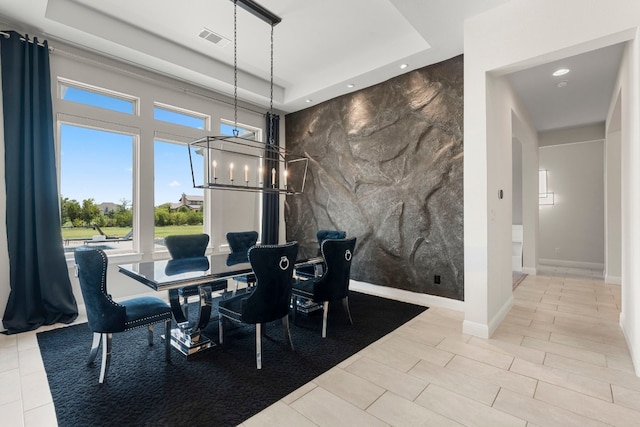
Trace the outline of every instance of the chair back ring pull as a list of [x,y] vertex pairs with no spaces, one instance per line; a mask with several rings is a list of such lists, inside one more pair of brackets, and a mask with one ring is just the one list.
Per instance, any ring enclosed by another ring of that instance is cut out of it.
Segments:
[[290,263],[289,259],[285,256],[282,256],[279,263],[279,268],[284,271],[288,269],[290,264]]
[[345,253],[345,260],[347,261],[351,261],[352,257],[352,254],[350,250],[346,250]]

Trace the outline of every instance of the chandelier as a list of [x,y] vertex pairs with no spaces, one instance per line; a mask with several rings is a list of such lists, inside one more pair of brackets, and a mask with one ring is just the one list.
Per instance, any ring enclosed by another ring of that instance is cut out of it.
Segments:
[[[275,25],[281,22],[281,18],[266,9],[252,0],[231,0],[234,4],[234,122],[233,135],[206,136],[189,143],[189,157],[194,188],[241,191],[270,192],[291,195],[303,193],[308,169],[308,158],[291,154],[279,146],[273,138],[274,133],[273,112],[273,54],[274,50],[273,37]],[[271,25],[270,56],[270,95],[269,118],[267,133],[269,141],[261,142],[244,135],[238,127],[237,66],[237,10],[239,6]]]

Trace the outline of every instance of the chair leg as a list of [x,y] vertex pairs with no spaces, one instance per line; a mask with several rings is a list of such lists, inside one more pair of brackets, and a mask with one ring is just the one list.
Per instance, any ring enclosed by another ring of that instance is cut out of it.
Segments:
[[103,333],[102,336],[102,345],[103,351],[101,369],[99,383],[104,383],[109,369],[111,359],[112,349],[112,333]]
[[100,344],[102,338],[102,334],[93,332],[93,337],[92,346],[91,348],[89,358],[87,364],[87,365],[91,365],[94,361],[97,355]]
[[296,296],[292,296],[292,316],[293,322],[296,326],[297,324],[297,315],[298,297]]
[[172,320],[168,318],[165,322],[165,355],[166,361],[170,361],[171,359],[171,328]]
[[261,369],[262,368],[261,359],[262,354],[261,337],[262,333],[261,332],[261,324],[257,323],[255,327],[256,327],[256,359],[257,369]]
[[219,315],[218,323],[219,331],[219,344],[222,345],[223,345],[224,341],[224,317],[221,315]]
[[282,318],[282,322],[284,331],[285,337],[288,341],[292,350],[294,351],[295,349],[291,337],[289,323],[288,314]]
[[323,306],[323,318],[322,333],[322,337],[326,339],[327,320],[328,314],[329,302],[328,301],[324,301]]
[[353,325],[352,317],[351,317],[348,300],[348,297],[344,297],[346,298],[343,298],[343,305],[346,312],[351,325]]
[[153,340],[154,324],[149,324],[148,326],[148,330],[147,334],[148,342],[149,346],[153,346]]

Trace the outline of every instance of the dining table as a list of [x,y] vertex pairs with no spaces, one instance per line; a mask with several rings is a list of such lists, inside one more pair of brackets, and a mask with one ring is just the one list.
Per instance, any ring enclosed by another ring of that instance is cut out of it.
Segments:
[[[213,301],[212,293],[218,290],[223,298],[227,292],[226,280],[254,273],[253,272],[246,253],[231,253],[189,258],[158,260],[118,265],[119,272],[158,292],[167,291],[175,323],[171,331],[171,344],[187,358],[215,346],[215,342],[201,332],[211,320]],[[183,306],[180,302],[180,289],[198,287],[198,312],[196,316],[187,316]],[[295,267],[314,266],[321,268],[323,261],[321,256],[296,260]]]

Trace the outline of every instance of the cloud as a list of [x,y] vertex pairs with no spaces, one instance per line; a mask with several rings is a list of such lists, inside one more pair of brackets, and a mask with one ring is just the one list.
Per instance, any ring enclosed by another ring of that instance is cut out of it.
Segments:
[[181,186],[181,185],[177,180],[176,182],[175,180],[170,183],[169,182],[169,187],[172,187],[173,188]]

